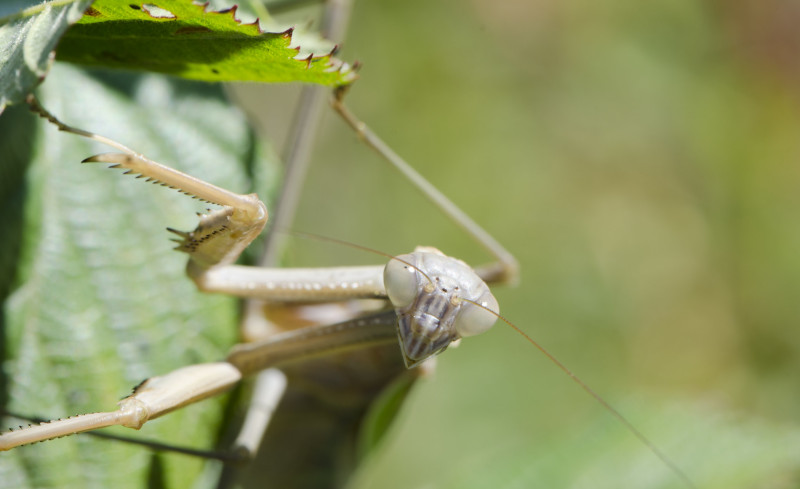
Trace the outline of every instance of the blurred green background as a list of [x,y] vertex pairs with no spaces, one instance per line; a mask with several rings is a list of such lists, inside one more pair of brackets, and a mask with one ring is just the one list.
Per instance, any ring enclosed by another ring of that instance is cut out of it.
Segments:
[[[800,230],[796,218],[800,203],[800,49],[800,3],[757,0],[736,2],[673,0],[408,1],[357,2],[341,58],[362,61],[361,77],[347,98],[352,108],[399,152],[510,249],[522,263],[521,285],[496,291],[503,313],[536,338],[639,427],[702,487],[800,488],[800,336],[796,331],[800,317]],[[440,357],[436,374],[419,385],[388,442],[363,469],[353,488],[512,487],[682,487],[679,481],[605,411],[513,331],[502,324]],[[327,114],[296,228],[345,239],[393,253],[404,253],[419,244],[432,245],[475,264],[488,259],[479,248],[437,213],[412,188],[359,143],[333,114]],[[294,243],[290,262],[305,265],[373,262],[375,258],[325,243]],[[286,112],[268,103],[249,110],[267,115]]]

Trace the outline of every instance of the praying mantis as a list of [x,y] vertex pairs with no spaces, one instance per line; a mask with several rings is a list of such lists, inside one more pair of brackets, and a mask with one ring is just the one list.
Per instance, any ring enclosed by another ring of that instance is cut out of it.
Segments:
[[[110,159],[103,159],[103,157],[98,157],[97,161],[105,161],[109,163],[120,164],[124,167],[132,170],[137,173],[142,173],[154,179],[163,181],[167,179],[156,174],[144,171],[137,167],[127,167],[128,163],[115,159],[117,157],[109,157]],[[172,186],[177,186],[193,194],[198,194],[206,200],[213,200],[216,198],[208,196],[201,191],[193,190],[183,184],[167,180],[167,183]],[[492,310],[497,310],[496,303],[490,300],[487,307]],[[58,475],[60,479],[59,483],[64,483],[65,480],[70,480],[62,478],[68,474],[62,473]],[[185,248],[189,247],[188,242],[183,242],[182,246]],[[13,480],[13,474],[5,479],[8,481]],[[266,216],[262,215],[258,217],[262,222]],[[89,80],[83,80],[83,83],[89,83]],[[484,300],[480,300],[482,304],[487,304]],[[477,296],[474,300],[477,301],[481,299]],[[415,361],[409,361],[409,364],[417,362]],[[12,390],[12,394],[19,391]],[[256,212],[256,214],[266,214],[264,213]],[[262,224],[256,227],[260,228],[263,224],[263,221]],[[34,388],[38,387],[37,385],[33,385]],[[185,238],[185,234],[181,236]],[[38,446],[34,449],[38,450]],[[75,76],[73,75],[65,75],[68,76]],[[392,333],[392,340],[394,336]],[[441,348],[440,346],[435,349]],[[126,478],[128,477],[126,473]]]
[[[497,319],[497,302],[477,274],[460,261],[451,259],[432,249],[417,250],[414,254],[391,257],[381,280],[375,268],[328,270],[269,271],[230,265],[260,232],[267,222],[267,208],[253,195],[236,194],[160,165],[114,141],[66,126],[44,110],[32,97],[29,102],[33,109],[63,131],[81,135],[114,147],[123,152],[96,155],[83,161],[105,163],[208,202],[224,206],[222,210],[202,215],[197,229],[191,233],[169,229],[178,236],[178,249],[190,255],[187,272],[205,292],[223,292],[280,302],[359,298],[377,298],[389,296],[396,310],[403,361],[407,367],[414,367],[442,351],[456,339],[486,331]],[[119,425],[140,429],[146,421],[232,388],[242,377],[270,366],[280,366],[287,360],[270,360],[275,356],[293,361],[320,354],[376,344],[389,344],[390,351],[396,351],[394,328],[389,328],[396,320],[392,313],[387,324],[382,318],[378,328],[369,320],[333,325],[330,334],[326,325],[298,331],[300,339],[260,342],[234,349],[225,362],[207,363],[180,368],[166,375],[152,377],[135,388],[132,395],[120,402],[119,411],[82,415],[4,434],[0,446],[5,449],[103,427]],[[503,248],[489,238],[482,243],[498,257],[498,264],[483,268],[479,273],[488,280],[499,280],[516,275],[516,264]],[[337,100],[334,105],[344,118],[373,146],[381,145]],[[484,231],[471,231],[480,239]],[[459,210],[448,209],[458,219]],[[442,198],[434,193],[433,200]]]
[[[335,272],[336,279],[318,279],[317,275],[327,275],[325,270],[300,271],[303,276],[313,275],[313,282],[295,278],[285,278],[285,272],[265,277],[255,275],[243,268],[227,266],[262,230],[267,218],[266,207],[252,196],[238,195],[163,167],[110,140],[90,136],[123,151],[115,154],[102,154],[84,160],[88,162],[103,162],[209,202],[226,206],[227,211],[210,212],[201,217],[201,223],[193,233],[170,230],[179,236],[178,249],[190,255],[187,271],[200,288],[208,292],[230,292],[244,296],[286,301],[300,293],[303,301],[314,301],[320,287],[324,299],[331,298],[330,286],[345,293],[334,293],[334,298],[390,296],[400,318],[400,336],[405,365],[412,368],[445,348],[456,338],[476,334],[493,325],[498,305],[476,274],[458,261],[452,261],[426,250],[420,254],[391,257],[384,276],[385,288],[377,281],[374,269]],[[228,358],[228,363],[211,363],[181,368],[167,375],[153,377],[135,388],[133,395],[121,402],[119,411],[54,421],[3,435],[4,449],[112,424],[140,428],[144,422],[228,389],[243,376],[277,363],[265,362],[261,346],[254,350],[237,348]],[[403,317],[430,317],[445,322],[445,317],[452,317],[454,332],[440,340],[435,336],[420,342],[420,338],[401,331],[419,329],[428,319],[419,319],[404,323]],[[501,247],[497,254],[502,266],[485,268],[482,274],[489,278],[515,275],[515,264]],[[443,299],[416,298],[408,295],[405,275],[412,269],[419,275],[410,289],[428,292],[449,292],[453,295]],[[48,114],[32,99],[33,108],[62,130],[87,135],[82,131],[67,127]],[[440,310],[432,317],[428,312],[404,314],[399,311],[418,303]],[[380,343],[394,343],[395,333],[384,325],[376,340]],[[360,131],[361,126],[337,101],[338,109]],[[290,287],[277,286],[277,295],[271,292],[274,283],[287,280]],[[467,314],[448,312],[451,307],[464,308]],[[349,343],[335,344],[334,349],[348,348]],[[365,329],[369,339],[377,334],[371,329]],[[359,335],[354,346],[359,346],[364,342]],[[324,328],[316,327],[313,336],[318,335]],[[365,288],[353,296],[350,290]],[[289,353],[288,359],[293,360],[298,354]],[[476,307],[471,313],[464,306]],[[217,262],[226,266],[214,269]],[[223,245],[216,242],[219,237],[223,238]],[[323,351],[329,350],[326,339]],[[207,376],[206,382],[197,378]],[[174,403],[168,399],[176,396]],[[389,324],[395,321],[393,314]]]
[[[392,258],[384,273],[374,267],[296,270],[297,273],[274,269],[251,273],[257,269],[232,265],[244,249],[261,233],[268,219],[267,207],[253,194],[237,194],[161,165],[112,140],[64,125],[30,97],[28,102],[34,110],[61,130],[112,146],[122,153],[101,154],[83,161],[107,163],[126,172],[223,208],[200,216],[200,223],[192,233],[169,229],[180,237],[178,249],[190,255],[187,272],[203,291],[228,293],[274,302],[306,302],[390,298],[397,309],[404,362],[407,368],[415,367],[447,348],[454,340],[482,332],[496,322],[497,302],[479,276],[462,262],[448,258],[433,248],[420,249],[411,254]],[[389,375],[398,369],[394,330],[395,314],[387,311],[376,318],[346,322],[339,325],[310,327],[288,334],[293,338],[274,351],[281,360],[268,360],[267,343],[254,341],[255,350],[245,345],[232,351],[227,361],[180,368],[164,376],[152,377],[134,388],[134,392],[114,412],[81,415],[67,419],[51,421],[4,434],[0,446],[4,450],[109,426],[123,426],[139,429],[146,422],[185,406],[228,390],[246,376],[268,367],[356,348],[389,345]],[[492,280],[516,274],[516,264],[501,247],[497,256],[505,258],[505,262],[485,269],[482,274]],[[370,389],[381,388],[387,381],[378,367],[376,380],[369,380]],[[345,118],[353,118],[338,101],[338,109]],[[37,321],[23,318],[28,326],[35,329]],[[275,404],[282,395],[279,391],[271,403]],[[18,390],[11,386],[12,399]],[[353,119],[352,125],[358,128],[361,124]],[[497,247],[491,239],[486,245]]]
[[[262,230],[267,219],[267,210],[263,203],[257,201],[252,195],[246,196],[227,192],[215,186],[200,182],[185,174],[179,174],[142,157],[130,150],[112,141],[94,135],[91,139],[109,144],[123,151],[125,160],[120,160],[112,166],[121,166],[139,175],[171,187],[179,189],[182,193],[186,193],[211,203],[223,205],[230,210],[231,214],[222,214],[214,213],[205,218],[200,219],[202,223],[194,233],[190,234],[174,231],[182,238],[180,248],[193,256],[187,270],[191,274],[195,274],[191,270],[196,268],[200,270],[205,269],[207,264],[214,262],[231,263],[241,252]],[[427,284],[422,287],[426,290],[431,286],[431,292],[447,292],[446,287],[452,290],[459,290],[459,283],[465,292],[475,288],[459,279],[454,286],[447,274],[455,267],[464,267],[457,262],[436,264],[441,259],[435,258],[438,254],[426,253],[427,258],[407,257],[401,262],[406,264],[406,269],[410,268],[419,271],[427,280]],[[36,428],[32,427],[21,429],[15,432],[4,435],[2,448],[7,449],[14,448],[20,445],[62,436],[74,432],[73,428],[60,429],[60,426],[72,424],[79,419],[87,421],[86,426],[76,431],[87,429],[95,429],[107,424],[103,422],[96,422],[97,416],[89,415],[70,420],[56,421],[43,424]],[[163,394],[158,394],[156,404],[164,403],[165,396],[173,395],[177,387],[181,385],[194,385],[195,380],[193,375],[183,377],[178,370],[175,375],[171,374],[159,381],[155,377],[136,388],[137,392],[130,400],[135,403],[132,410],[131,414],[140,412],[141,402],[147,403],[142,396],[147,396],[150,391],[148,386],[152,386],[156,383],[169,380],[173,388],[165,390]],[[482,286],[476,276],[468,281],[478,280],[477,286],[481,286],[484,290],[473,297],[464,295],[460,292],[440,305],[444,307],[468,308],[474,306],[468,304],[474,302],[475,307],[484,309],[488,312],[497,310],[497,304],[483,284]],[[340,278],[321,280],[315,277],[313,283],[304,278],[301,283],[313,287],[320,285],[327,294],[321,298],[331,297],[328,289],[332,287],[335,293],[333,298],[345,299],[351,297],[351,281],[361,281],[361,278],[346,278],[353,276],[349,271],[342,276],[340,272],[335,273]],[[408,342],[405,356],[406,364],[410,367],[420,363],[428,357],[446,348],[455,336],[439,339],[433,339],[434,343],[431,347],[421,346],[413,341]],[[366,280],[367,292],[360,292],[355,297],[363,297],[368,298],[385,296],[391,289],[385,291],[380,276],[373,273],[375,269],[369,269],[370,275]],[[14,384],[9,388],[11,401],[17,403],[25,396],[19,394],[30,386],[25,383],[24,368],[14,371]],[[70,128],[62,124],[42,109],[35,100],[31,99],[29,104],[61,129],[79,135],[89,135],[83,131]],[[192,402],[198,396],[190,394],[181,399],[177,404],[171,404],[152,412],[155,417],[175,409],[181,405]],[[24,314],[16,317],[25,323],[21,331],[22,336],[36,332],[38,321]],[[128,295],[121,287],[104,284],[95,280],[94,285],[99,286],[105,291],[112,293],[117,292],[123,295]],[[65,74],[67,78],[71,77],[74,83],[85,86],[91,84],[91,80],[84,78],[79,74]],[[442,269],[434,275],[432,271],[424,272],[422,264],[416,265],[411,264],[419,260],[434,264],[434,268]],[[243,365],[252,363],[252,360],[243,360],[243,362],[236,361],[236,369],[243,373],[247,370],[259,370],[262,366],[256,366],[252,369]],[[216,394],[219,388],[215,387],[206,387],[204,382],[198,380],[197,387],[210,390],[199,397],[205,397]],[[211,275],[201,272],[198,284],[204,289],[218,287],[205,282]],[[286,290],[293,290],[297,283],[296,279],[289,279],[290,284],[288,288],[282,288],[284,294],[279,297],[273,297],[272,300],[286,301]],[[68,190],[69,197],[76,197],[80,200],[84,194],[76,186]],[[25,477],[12,472],[3,480],[18,484],[22,481],[14,481],[15,477]],[[58,483],[62,484],[70,480],[69,475],[63,473],[58,475]],[[305,300],[321,300],[316,297],[319,293],[310,288],[314,294],[302,296]],[[238,283],[245,284],[239,279],[234,279],[219,277],[224,282],[229,284]],[[135,428],[138,422],[132,423],[129,419],[119,424]],[[33,388],[47,394],[48,389],[42,385],[34,385]],[[260,280],[269,290],[274,279]],[[20,300],[24,302],[26,293],[24,286],[18,293],[17,297],[23,296]],[[471,321],[466,323],[466,330],[462,329],[461,335],[465,335],[467,330],[475,328],[469,325]],[[80,110],[91,113],[93,109],[85,104]],[[59,352],[51,353],[46,358],[53,358],[64,354]],[[63,342],[58,341],[55,345],[55,349],[65,348]],[[436,314],[457,317],[452,313],[443,311]],[[420,324],[415,321],[409,324],[409,328],[414,329]],[[68,105],[71,101],[62,94],[61,100]],[[50,275],[39,271],[34,271],[31,275]],[[401,291],[397,293],[401,299],[409,293]],[[480,317],[481,313],[473,312],[467,316]],[[475,274],[465,268],[459,275],[464,273]],[[43,483],[41,479],[34,479],[37,486]],[[411,306],[415,300],[409,299],[409,303],[402,307]],[[456,319],[453,324],[456,326],[464,322]],[[24,459],[26,455],[23,448],[19,455]],[[224,238],[221,245],[215,239],[219,237]],[[118,156],[105,161],[110,164]],[[74,353],[76,349],[66,348],[68,352]],[[96,98],[102,89],[98,89],[94,94]],[[226,387],[234,385],[225,380]],[[315,276],[325,271],[312,272]],[[221,292],[229,286],[224,286],[217,292]],[[104,157],[98,156],[96,161],[101,161]],[[218,224],[221,219],[228,224]],[[340,290],[346,292],[345,295],[338,294]],[[221,255],[211,249],[222,251]],[[488,319],[484,318],[481,322],[486,323]],[[494,322],[492,318],[486,326]],[[124,478],[128,479],[129,475],[125,473]],[[145,91],[154,87],[145,87]],[[242,225],[233,224],[241,221]],[[211,363],[206,367],[214,367]],[[357,274],[364,275],[359,270]],[[117,311],[111,311],[112,316]],[[484,325],[477,329],[484,329]],[[394,339],[394,332],[390,337]],[[19,436],[27,438],[21,440]],[[41,435],[34,434],[39,431]],[[309,272],[304,274],[309,277]],[[16,302],[12,297],[11,302]],[[34,472],[33,477],[38,477]],[[145,98],[149,95],[144,93]],[[438,298],[435,303],[439,304]],[[431,279],[428,274],[433,275]],[[424,351],[419,352],[420,348]],[[43,480],[47,481],[46,476]]]

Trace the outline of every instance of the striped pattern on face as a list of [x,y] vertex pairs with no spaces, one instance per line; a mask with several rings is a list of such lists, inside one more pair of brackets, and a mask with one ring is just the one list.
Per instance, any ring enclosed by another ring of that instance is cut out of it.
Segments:
[[[444,351],[451,342],[461,338],[457,328],[460,313],[466,308],[476,307],[465,300],[478,301],[490,293],[488,287],[471,268],[461,261],[441,254],[438,250],[427,249],[398,257],[398,261],[412,265],[394,268],[414,269],[414,280],[403,285],[416,289],[414,299],[406,306],[396,307],[398,318],[398,334],[407,368],[414,367],[428,358]],[[389,284],[390,280],[385,277],[385,283]]]

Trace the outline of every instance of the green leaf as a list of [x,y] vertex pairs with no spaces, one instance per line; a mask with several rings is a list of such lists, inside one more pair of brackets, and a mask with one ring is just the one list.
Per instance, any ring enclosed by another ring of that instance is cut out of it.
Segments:
[[[38,129],[30,146],[33,159],[26,178],[23,244],[15,288],[4,307],[6,341],[4,366],[7,409],[28,415],[52,418],[115,408],[116,402],[143,379],[194,363],[220,360],[236,338],[237,303],[228,297],[199,293],[184,272],[186,256],[174,251],[165,228],[194,229],[197,213],[207,207],[166,188],[148,184],[99,165],[80,165],[81,159],[110,149],[76,136],[59,132],[51,125],[37,119]],[[250,192],[250,172],[272,170],[257,164],[259,151],[243,115],[223,100],[220,87],[156,76],[90,76],[67,65],[57,65],[40,93],[44,105],[65,122],[115,139],[161,162],[239,192]],[[196,483],[205,465],[189,457],[157,455],[146,449],[80,435],[19,448],[1,456],[0,487],[189,487]],[[139,433],[122,428],[116,432],[199,448],[212,448],[224,405],[211,400],[147,424]],[[34,115],[14,110],[3,116],[20,118],[1,127],[33,122]],[[7,147],[15,133],[0,133],[0,146]]]
[[405,375],[397,378],[384,389],[371,405],[362,423],[359,433],[357,452],[361,458],[369,456],[386,436],[393,424],[416,380],[415,376]]
[[162,0],[148,4],[98,0],[86,14],[64,37],[58,51],[58,59],[82,64],[159,72],[196,80],[211,81],[303,82],[335,86],[347,84],[356,78],[350,66],[332,57],[332,53],[300,54],[300,48],[292,47],[292,30],[275,33],[262,32],[257,23],[243,24],[236,20],[236,7],[223,11],[207,11],[205,6],[195,4],[187,0]]
[[70,25],[80,19],[84,10],[91,4],[91,0],[77,0],[73,1],[48,2],[24,10],[17,15],[0,19],[0,114],[7,105],[21,102],[25,97],[45,76],[52,62],[52,52],[61,37]]

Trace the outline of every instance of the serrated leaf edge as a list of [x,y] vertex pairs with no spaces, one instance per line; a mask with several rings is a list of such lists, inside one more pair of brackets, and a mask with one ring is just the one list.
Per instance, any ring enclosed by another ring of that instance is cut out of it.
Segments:
[[[327,64],[323,71],[326,73],[331,73],[340,72],[343,76],[344,81],[348,83],[353,81],[358,78],[357,69],[359,65],[357,62],[352,65],[345,62],[334,57],[334,54],[339,50],[339,45],[334,45],[330,52],[320,55],[316,55],[313,53],[303,57],[296,56],[291,59],[305,64],[308,70],[314,60],[322,60],[327,58]],[[203,10],[203,14],[218,14],[225,15],[230,14],[232,20],[237,24],[244,27],[254,27],[259,35],[266,34],[277,34],[288,40],[289,48],[293,49],[299,53],[301,50],[301,45],[293,46],[291,45],[293,37],[294,27],[289,28],[281,32],[272,32],[266,31],[261,28],[260,21],[258,17],[252,22],[248,23],[243,23],[235,16],[239,5],[234,5],[229,8],[218,10],[209,9],[210,2],[193,2],[193,5]]]

